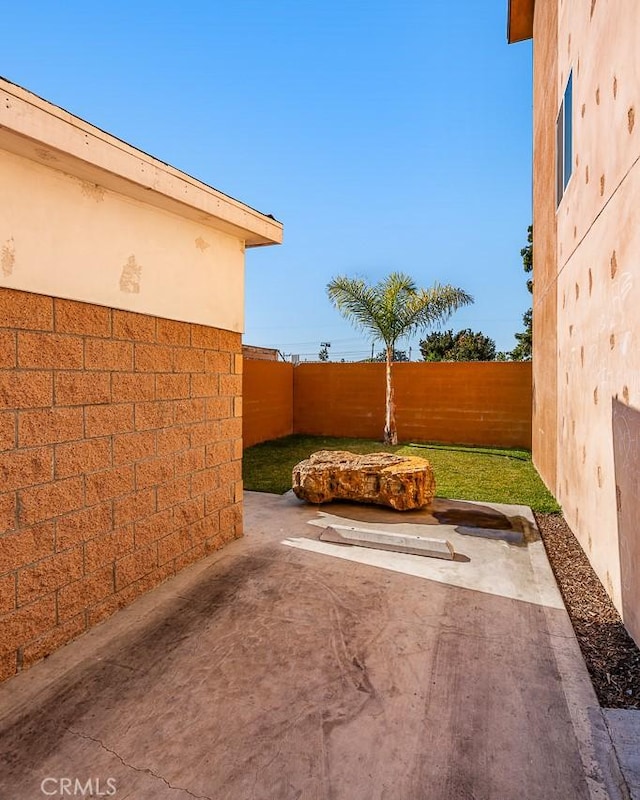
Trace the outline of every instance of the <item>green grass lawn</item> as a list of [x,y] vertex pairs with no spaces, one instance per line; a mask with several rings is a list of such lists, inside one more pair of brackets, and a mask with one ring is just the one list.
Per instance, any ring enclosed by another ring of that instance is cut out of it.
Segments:
[[407,445],[387,446],[373,440],[294,435],[252,446],[244,450],[243,475],[245,489],[282,494],[291,488],[291,472],[294,465],[319,449],[346,450],[359,453],[386,451],[400,454],[421,456],[429,460],[434,470],[438,496],[460,499],[529,505],[534,511],[555,512],[560,510],[558,504],[544,486],[532,463],[530,451],[515,449],[478,448],[454,445]]

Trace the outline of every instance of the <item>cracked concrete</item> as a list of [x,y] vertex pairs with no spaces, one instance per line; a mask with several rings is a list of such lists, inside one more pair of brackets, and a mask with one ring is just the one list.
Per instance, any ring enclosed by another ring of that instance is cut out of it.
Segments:
[[454,562],[319,542],[319,526],[345,517],[360,525],[422,525],[420,518],[395,515],[345,506],[309,507],[287,497],[245,494],[245,538],[177,576],[43,662],[0,687],[0,799],[27,800],[45,797],[40,787],[46,777],[115,780],[115,800],[320,800],[461,800],[474,797],[489,800],[602,800],[621,796],[608,772],[617,768],[610,740],[540,542],[531,537],[525,546],[447,531],[468,561]]
[[108,747],[100,740],[78,731],[73,731],[72,729],[68,729],[70,733],[98,744],[102,749],[116,757],[123,766],[137,772],[151,775],[159,780],[171,790],[183,792],[189,796],[198,800],[211,800],[213,799],[203,795],[196,795],[183,787],[173,786],[166,778],[150,769],[137,767],[125,761],[117,751]]

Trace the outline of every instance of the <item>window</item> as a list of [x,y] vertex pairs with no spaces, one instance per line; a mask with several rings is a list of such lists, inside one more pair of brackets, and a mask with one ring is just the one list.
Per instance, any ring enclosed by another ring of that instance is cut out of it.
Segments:
[[572,121],[573,117],[572,108],[572,71],[569,75],[556,123],[556,171],[557,205],[559,205],[572,173],[573,150],[572,143]]

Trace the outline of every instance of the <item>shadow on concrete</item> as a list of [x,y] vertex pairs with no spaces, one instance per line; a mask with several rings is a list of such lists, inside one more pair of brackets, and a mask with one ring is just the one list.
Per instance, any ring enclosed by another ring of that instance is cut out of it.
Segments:
[[371,504],[359,504],[346,501],[335,501],[321,505],[307,504],[292,497],[289,502],[318,509],[322,513],[358,522],[380,524],[386,528],[397,525],[451,526],[458,533],[469,536],[476,536],[504,541],[511,545],[520,546],[539,539],[539,533],[533,521],[515,510],[520,507],[511,507],[513,512],[508,514],[492,506],[469,501],[463,501],[437,497],[428,507],[419,510],[399,511]]
[[507,515],[488,506],[470,502],[445,500],[437,497],[433,507],[433,515],[439,523],[465,527],[484,528],[499,530],[509,530],[513,528],[512,523]]
[[488,506],[472,502],[452,500],[436,497],[428,507],[419,510],[399,511],[371,504],[360,504],[343,501],[336,501],[318,506],[310,506],[329,512],[333,515],[363,522],[373,522],[389,525],[409,523],[413,524],[436,525],[443,524],[508,530],[513,528],[509,517],[497,510]]

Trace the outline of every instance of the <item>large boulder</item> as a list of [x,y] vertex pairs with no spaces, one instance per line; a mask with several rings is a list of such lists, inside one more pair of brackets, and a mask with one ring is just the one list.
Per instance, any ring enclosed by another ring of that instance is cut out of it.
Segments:
[[336,500],[343,500],[384,505],[399,510],[419,509],[429,505],[435,494],[435,481],[432,467],[426,459],[383,452],[368,454],[357,454],[346,451],[332,451],[325,450],[316,452],[293,468],[292,477],[293,491],[297,497],[311,503],[320,504]]

